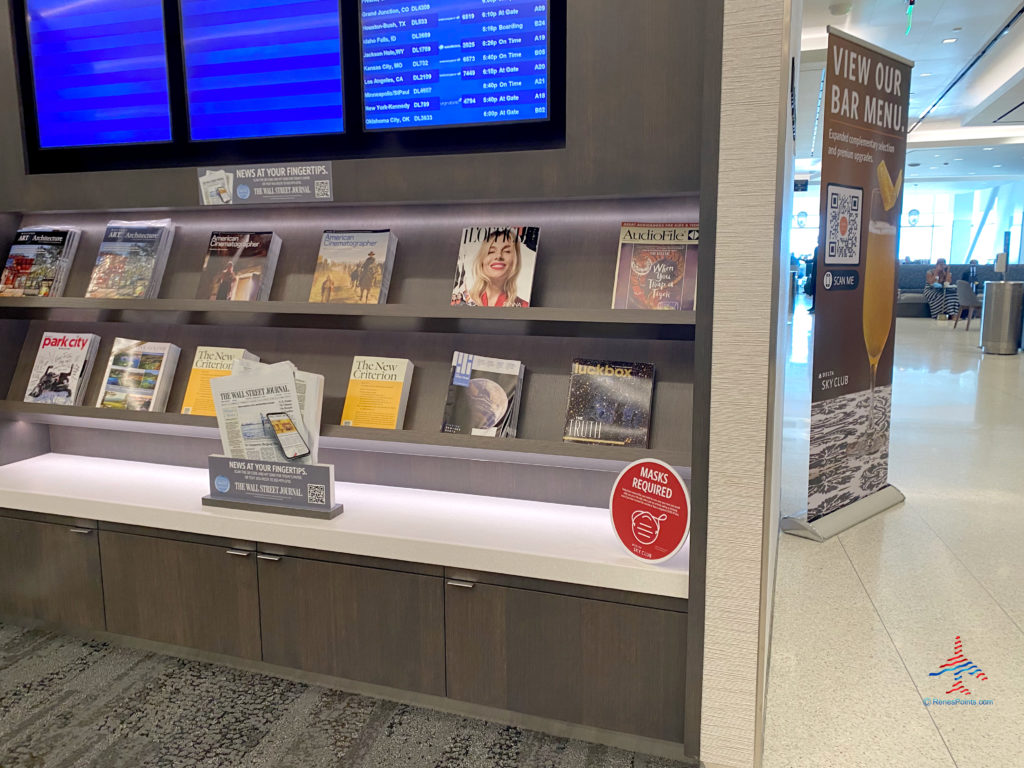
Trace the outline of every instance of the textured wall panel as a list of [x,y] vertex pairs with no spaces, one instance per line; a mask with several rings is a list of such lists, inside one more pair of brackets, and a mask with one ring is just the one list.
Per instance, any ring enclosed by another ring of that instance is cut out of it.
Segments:
[[725,0],[714,320],[713,327],[710,466],[701,747],[700,759],[709,765],[753,767],[758,762],[757,733],[762,570],[770,384],[775,369],[772,361],[775,307],[773,300],[780,227],[779,204],[783,193],[780,160],[786,122],[788,79],[789,0]]

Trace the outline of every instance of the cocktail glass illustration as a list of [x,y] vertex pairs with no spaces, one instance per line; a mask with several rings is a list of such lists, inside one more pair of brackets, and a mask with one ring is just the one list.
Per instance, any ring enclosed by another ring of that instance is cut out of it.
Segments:
[[863,277],[863,297],[862,318],[863,334],[869,366],[870,386],[867,427],[864,433],[849,449],[850,455],[865,455],[878,451],[885,443],[884,424],[880,430],[875,415],[875,389],[878,365],[888,340],[893,322],[898,224],[898,214],[894,200],[887,208],[885,196],[880,190],[873,190]]

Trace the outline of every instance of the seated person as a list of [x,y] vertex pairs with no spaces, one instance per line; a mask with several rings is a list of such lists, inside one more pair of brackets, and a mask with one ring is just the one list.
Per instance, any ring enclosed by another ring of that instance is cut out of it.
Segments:
[[972,259],[968,265],[968,269],[964,270],[960,279],[965,281],[971,284],[972,290],[975,290],[980,281],[977,276],[977,268],[979,263],[977,259]]
[[945,259],[940,258],[936,261],[936,265],[926,273],[926,286],[930,286],[936,288],[953,283],[952,273]]
[[953,277],[945,259],[941,258],[936,261],[936,265],[926,273],[924,295],[929,305],[931,317],[936,318],[943,316],[947,319],[959,312],[959,303],[956,298],[955,292],[947,292],[946,287],[953,283]]

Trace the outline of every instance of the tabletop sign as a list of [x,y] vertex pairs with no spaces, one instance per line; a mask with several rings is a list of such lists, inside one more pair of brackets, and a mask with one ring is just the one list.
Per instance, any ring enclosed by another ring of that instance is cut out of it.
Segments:
[[690,499],[686,486],[672,467],[657,459],[644,459],[632,463],[621,472],[614,485],[610,500],[610,512],[613,526],[619,539],[629,552],[638,558],[648,562],[661,562],[675,555],[688,537],[690,517]]
[[333,202],[333,184],[332,165],[330,161],[314,161],[301,163],[285,163],[197,169],[201,204],[205,206],[308,202]]
[[297,464],[290,462],[238,459],[212,454],[209,458],[210,494],[203,497],[203,505],[243,509],[326,519],[332,519],[343,511],[343,505],[334,502],[334,464]]

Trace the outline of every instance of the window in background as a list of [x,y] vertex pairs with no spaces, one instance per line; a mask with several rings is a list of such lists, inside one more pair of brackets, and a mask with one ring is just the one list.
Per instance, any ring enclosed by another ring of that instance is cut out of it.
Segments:
[[914,192],[908,191],[904,193],[900,233],[899,254],[900,261],[934,263],[939,257],[951,262],[953,196],[949,193],[941,192]]
[[999,227],[998,222],[997,208],[998,188],[975,190],[971,224],[971,242],[975,244],[971,254],[971,259],[977,259],[981,265],[994,263],[996,254],[1002,250],[1002,232]]
[[811,258],[818,244],[819,224],[820,186],[809,187],[807,191],[794,193],[793,214],[790,237],[790,251],[796,258],[801,259]]

